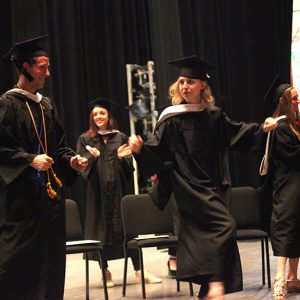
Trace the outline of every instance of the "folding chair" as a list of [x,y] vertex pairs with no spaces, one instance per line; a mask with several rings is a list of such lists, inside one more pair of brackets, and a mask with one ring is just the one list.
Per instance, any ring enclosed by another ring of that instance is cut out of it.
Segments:
[[[148,194],[141,194],[139,195],[127,195],[122,198],[121,204],[122,216],[125,234],[124,251],[125,258],[124,263],[123,288],[122,296],[125,297],[126,291],[128,257],[128,249],[133,248],[138,249],[141,269],[141,273],[142,295],[145,300],[146,297],[144,271],[143,256],[143,248],[156,247],[163,248],[176,247],[178,241],[177,236],[172,235],[173,229],[173,224],[171,214],[171,209],[169,205],[162,211],[159,210],[152,201]],[[192,283],[190,283],[190,294],[193,295]],[[152,237],[147,237],[137,238],[142,235],[152,235]],[[179,292],[179,283],[176,288]]]
[[236,222],[237,234],[237,240],[261,240],[261,249],[262,271],[262,282],[265,286],[265,259],[266,257],[267,274],[268,284],[268,288],[271,288],[270,270],[269,247],[268,240],[269,234],[265,231],[262,228],[260,197],[259,192],[255,188],[248,186],[243,187],[233,187],[231,194],[231,213]]
[[[66,254],[85,253],[86,277],[86,299],[89,299],[89,265],[88,252],[97,252],[99,259],[100,264],[102,267],[102,253],[103,249],[101,241],[93,240],[88,240],[84,239],[80,219],[79,213],[77,205],[75,201],[70,199],[65,199],[66,213],[66,235],[67,239],[66,248]],[[108,295],[106,281],[105,273],[103,268],[101,268],[102,272],[103,283],[104,291],[104,296],[105,300],[108,300]]]

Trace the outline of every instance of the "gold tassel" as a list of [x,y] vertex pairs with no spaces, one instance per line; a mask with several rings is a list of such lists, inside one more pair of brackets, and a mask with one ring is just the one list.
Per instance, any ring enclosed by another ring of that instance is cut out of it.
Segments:
[[[42,118],[43,129],[44,137],[44,145],[39,134],[37,128],[32,112],[28,103],[28,101],[26,101],[26,105],[28,109],[37,137],[44,153],[46,154],[48,153],[47,144],[46,127],[44,113],[41,103],[40,102],[40,107]],[[51,187],[51,183],[48,169],[47,172],[48,181],[46,185],[46,189],[49,196],[49,197],[53,199],[53,198],[57,197],[57,192]],[[56,175],[52,167],[50,167],[51,171],[56,182],[58,186],[58,188],[62,188],[62,183],[61,181]]]
[[53,176],[56,182],[61,189],[62,186],[62,182],[61,181],[56,175],[53,170],[52,168],[52,170]]
[[49,197],[53,199],[53,198],[57,197],[57,192],[55,192],[55,190],[51,187],[51,183],[48,181],[46,185],[46,189],[49,196]]

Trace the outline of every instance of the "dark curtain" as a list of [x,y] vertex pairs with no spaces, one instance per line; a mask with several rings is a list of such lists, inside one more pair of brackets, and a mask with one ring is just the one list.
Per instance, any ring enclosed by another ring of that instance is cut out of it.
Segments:
[[[75,149],[77,138],[87,127],[89,122],[85,103],[99,96],[110,98],[125,107],[127,103],[126,63],[145,65],[148,60],[155,61],[155,74],[157,101],[157,106],[169,103],[168,94],[168,86],[177,78],[177,70],[167,65],[167,61],[183,56],[196,54],[214,64],[219,70],[211,74],[217,104],[221,106],[228,115],[236,120],[263,122],[264,116],[263,96],[275,74],[280,73],[285,80],[289,80],[292,15],[292,0],[246,0],[242,1],[230,0],[67,0],[0,0],[0,54],[2,55],[16,42],[47,33],[49,34],[49,52],[51,60],[51,77],[43,93],[54,98],[65,126],[67,138],[71,146]],[[232,177],[234,185],[259,185],[257,155],[233,153],[232,158]],[[9,60],[0,59],[0,93],[12,87],[17,77]],[[120,109],[116,114],[120,130],[129,134],[128,111]],[[80,203],[85,197],[80,179],[68,193]]]

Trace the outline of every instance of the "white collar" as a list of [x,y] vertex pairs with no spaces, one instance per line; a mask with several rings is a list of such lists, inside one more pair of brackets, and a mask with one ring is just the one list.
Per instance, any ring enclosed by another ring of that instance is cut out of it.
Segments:
[[[269,155],[270,139],[271,131],[269,131],[267,137],[266,145],[265,149],[265,153],[260,165],[259,172],[260,175],[263,176],[267,174],[269,165]],[[286,115],[282,115],[274,119],[278,122],[279,120],[287,118]]]
[[41,96],[43,95],[37,92],[38,93],[34,94],[29,92],[23,89],[17,88],[15,88],[8,91],[9,92],[13,92],[21,94],[29,98],[35,102],[37,103],[41,102],[43,96]]
[[203,105],[200,103],[196,103],[198,104],[182,104],[170,106],[163,110],[158,120],[158,122],[162,121],[174,115],[176,115],[188,112],[192,112],[203,111],[204,109]]
[[282,115],[280,116],[275,118],[275,119],[277,122],[282,119],[287,118],[286,115]]
[[114,134],[120,131],[118,130],[113,129],[111,130],[100,130],[99,129],[98,134],[103,136],[106,135]]

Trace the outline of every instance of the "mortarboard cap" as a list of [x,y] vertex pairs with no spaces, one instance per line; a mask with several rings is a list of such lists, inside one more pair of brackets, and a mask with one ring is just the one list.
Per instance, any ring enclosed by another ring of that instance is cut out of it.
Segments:
[[11,61],[13,61],[16,66],[19,70],[29,81],[33,81],[33,78],[22,66],[24,62],[28,61],[32,58],[40,56],[48,56],[47,52],[44,49],[43,43],[48,37],[48,35],[44,35],[39,37],[27,40],[17,43],[2,57],[7,58],[9,57]]
[[195,55],[190,56],[170,61],[168,63],[175,66],[180,69],[179,77],[180,76],[182,76],[194,79],[206,80],[210,78],[209,74],[207,73],[211,70],[216,70],[217,68],[209,63],[200,58]]
[[119,104],[115,102],[102,97],[99,97],[87,103],[88,110],[90,111],[95,107],[102,107],[106,109],[110,112],[116,107],[120,105]]
[[18,68],[20,68],[23,62],[27,61],[34,57],[43,56],[48,56],[48,55],[43,44],[48,36],[49,35],[44,35],[39,37],[23,41],[15,44],[4,56],[4,58],[10,57],[11,60],[15,63]]
[[277,74],[273,80],[266,93],[264,97],[264,102],[266,106],[267,106],[274,112],[279,102],[280,97],[282,96],[286,89],[287,89],[292,86],[291,85],[283,82],[279,75]]

